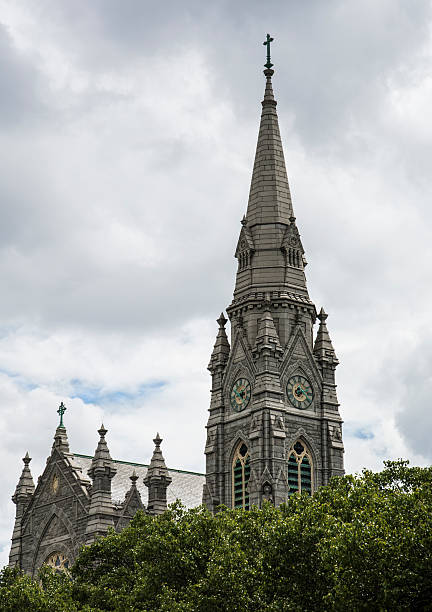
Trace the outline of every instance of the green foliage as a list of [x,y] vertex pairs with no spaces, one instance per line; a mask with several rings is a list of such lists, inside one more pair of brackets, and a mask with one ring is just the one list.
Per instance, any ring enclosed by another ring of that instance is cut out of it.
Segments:
[[387,462],[382,473],[364,472],[360,475],[334,479],[312,497],[293,495],[287,504],[276,509],[269,504],[249,511],[223,509],[214,517],[202,507],[187,511],[177,502],[158,518],[138,513],[129,526],[119,534],[114,532],[83,550],[72,570],[72,580],[57,576],[47,570],[42,571],[39,584],[13,570],[3,570],[0,579],[0,610],[71,611],[120,611],[129,610],[199,612],[233,611],[348,610],[432,610],[432,468],[409,468],[406,461]]
[[66,576],[57,574],[47,567],[43,567],[39,573],[38,580],[33,580],[16,568],[5,568],[0,573],[0,612],[76,612],[82,609],[71,599],[72,581]]

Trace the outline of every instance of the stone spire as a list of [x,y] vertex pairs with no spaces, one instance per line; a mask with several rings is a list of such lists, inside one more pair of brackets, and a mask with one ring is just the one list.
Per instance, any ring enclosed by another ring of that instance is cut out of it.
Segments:
[[219,328],[214,347],[208,367],[210,372],[214,372],[218,366],[224,367],[228,359],[230,351],[230,347],[225,328],[227,321],[222,312],[218,320]]
[[333,347],[326,324],[328,316],[322,307],[318,316],[318,317],[320,323],[315,342],[313,352],[319,362],[330,362],[335,365],[339,363]]
[[161,514],[167,509],[167,495],[166,490],[172,480],[167,469],[160,447],[162,440],[157,432],[154,441],[155,447],[151,461],[144,479],[144,483],[148,488],[148,504],[147,508],[149,513],[154,514]]
[[86,530],[86,541],[89,543],[95,540],[96,537],[105,535],[110,527],[114,527],[114,510],[111,495],[111,482],[117,471],[111,458],[105,436],[107,432],[103,424],[98,431],[100,437],[88,474],[92,480],[92,485],[90,495],[90,504],[88,520]]
[[[289,225],[293,212],[290,192],[285,164],[276,108],[277,103],[274,97],[272,83],[273,69],[266,68],[264,72],[266,79],[264,98],[262,102],[262,112],[252,177],[246,218],[248,226],[252,228],[255,224],[264,223],[281,223]],[[259,248],[259,240],[254,243]]]
[[24,466],[14,494],[13,499],[14,503],[16,503],[20,497],[30,497],[34,492],[35,488],[31,472],[29,466],[31,459],[27,451],[25,456],[22,460],[24,464]]
[[282,355],[283,351],[270,309],[268,304],[266,304],[265,310],[263,315],[259,322],[255,346],[255,354],[257,355],[261,353],[264,349],[268,349],[272,352],[274,352],[280,356]]
[[16,506],[16,515],[12,539],[11,549],[9,559],[9,565],[19,565],[21,541],[21,523],[24,512],[33,495],[35,488],[31,472],[29,466],[31,460],[28,453],[28,451],[23,459],[24,466],[13,496],[12,495],[12,500]]
[[143,504],[140,493],[137,486],[138,477],[135,470],[135,468],[132,473],[129,477],[131,484],[130,488],[126,493],[124,501],[122,505],[124,510],[125,515],[132,517],[136,512],[138,510],[145,510],[144,504]]
[[[304,270],[306,263],[304,251],[293,210],[280,133],[272,84],[273,68],[266,67],[264,71],[266,82],[256,151],[246,216],[243,220],[235,253],[238,263],[233,303],[226,310],[231,321],[240,309],[243,314],[249,343],[253,346],[256,338],[258,320],[253,309],[265,300],[266,294],[270,294],[272,304],[271,315],[280,319],[275,309],[280,307],[282,303],[296,307],[306,308],[308,320],[305,335],[311,337],[311,325],[315,322],[316,313],[315,308],[309,297]],[[291,316],[288,310],[281,316],[287,321],[279,325],[280,342],[285,347],[289,339],[290,327],[288,320]],[[231,345],[234,344],[235,327],[231,326]],[[266,66],[272,64],[268,60]]]

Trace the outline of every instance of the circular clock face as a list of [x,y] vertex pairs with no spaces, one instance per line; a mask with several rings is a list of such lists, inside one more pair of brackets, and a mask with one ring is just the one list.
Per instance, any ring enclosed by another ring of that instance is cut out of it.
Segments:
[[308,408],[312,404],[313,398],[313,390],[308,380],[304,377],[300,375],[295,375],[290,378],[287,384],[287,395],[292,405],[297,408],[304,409]]
[[236,411],[240,411],[246,408],[250,400],[251,396],[251,386],[249,381],[244,378],[239,378],[234,384],[231,391],[230,399],[232,408]]

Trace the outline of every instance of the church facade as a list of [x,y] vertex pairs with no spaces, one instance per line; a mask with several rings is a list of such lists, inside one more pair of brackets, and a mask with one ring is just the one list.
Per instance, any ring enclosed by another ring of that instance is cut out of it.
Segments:
[[[29,466],[31,459],[26,454],[21,476],[12,499],[17,508],[10,555],[10,565],[17,565],[32,576],[44,562],[63,572],[73,563],[81,547],[106,534],[109,528],[121,530],[139,509],[152,514],[160,514],[172,500],[179,499],[189,508],[203,503],[214,513],[221,504],[231,507],[247,509],[266,500],[278,505],[296,491],[312,493],[334,476],[344,475],[342,425],[336,392],[335,371],[338,362],[326,325],[327,315],[322,308],[318,314],[308,294],[305,275],[306,259],[293,209],[285,164],[272,85],[273,69],[268,55],[265,73],[266,84],[247,212],[243,218],[235,254],[238,264],[233,300],[218,320],[219,328],[208,368],[213,379],[205,448],[206,475],[167,468],[161,451],[159,434],[154,438],[155,449],[149,465],[116,461],[111,458],[103,425],[99,431],[99,441],[93,457],[71,453],[61,405],[61,418],[47,464],[35,487]],[[225,327],[229,318],[231,329],[230,342]],[[313,331],[318,318],[318,330]]]

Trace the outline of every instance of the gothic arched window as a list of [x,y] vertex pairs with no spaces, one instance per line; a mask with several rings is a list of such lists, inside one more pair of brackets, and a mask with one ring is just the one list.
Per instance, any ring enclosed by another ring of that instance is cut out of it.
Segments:
[[233,507],[248,510],[249,508],[249,495],[246,489],[250,475],[250,460],[248,448],[245,443],[240,443],[233,458],[232,469],[232,493]]
[[298,491],[311,494],[313,489],[313,465],[311,455],[305,445],[299,440],[297,440],[290,450],[288,458],[288,472],[289,496]]
[[45,560],[45,564],[51,567],[57,573],[63,573],[68,571],[70,566],[69,559],[59,552],[54,552]]

